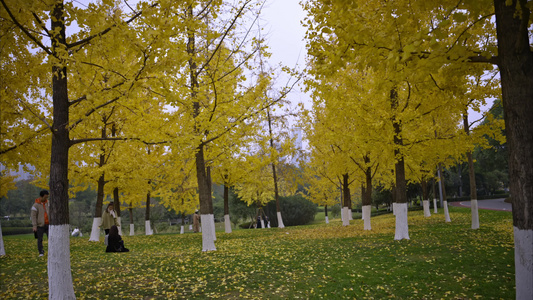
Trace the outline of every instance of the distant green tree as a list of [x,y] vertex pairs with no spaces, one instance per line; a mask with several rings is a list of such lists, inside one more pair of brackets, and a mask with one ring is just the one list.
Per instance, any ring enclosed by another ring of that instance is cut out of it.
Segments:
[[[280,197],[280,206],[283,217],[283,222],[285,226],[291,226],[304,225],[314,220],[315,215],[318,211],[318,205],[309,201],[298,194],[292,196]],[[271,201],[265,207],[265,212],[269,219],[272,227],[278,227],[277,223],[276,206],[275,202]]]

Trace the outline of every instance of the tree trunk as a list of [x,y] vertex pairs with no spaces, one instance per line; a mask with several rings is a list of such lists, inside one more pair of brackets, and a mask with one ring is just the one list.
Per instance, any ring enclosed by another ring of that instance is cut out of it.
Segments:
[[[401,121],[396,119],[396,113],[393,117],[394,139],[394,153],[396,158],[395,169],[395,203],[394,212],[396,217],[395,236],[395,240],[409,239],[408,229],[407,206],[406,180],[405,177],[405,164],[403,154],[400,149],[403,147],[402,130]],[[390,93],[391,105],[393,112],[396,112],[398,105],[398,95],[396,89],[391,89]]]
[[[479,216],[478,211],[477,192],[474,168],[474,164],[471,151],[467,151],[467,155],[469,170],[470,189],[471,209],[471,229],[479,229]],[[463,114],[463,122],[464,130],[467,135],[470,135],[469,124],[468,119],[468,115],[465,111]]]
[[[366,183],[362,187],[362,217],[364,221],[364,230],[371,230],[371,214],[372,192],[372,171],[369,166],[365,171],[365,179]],[[368,156],[365,156],[365,163],[370,163],[370,160]]]
[[[204,154],[205,144],[200,140],[195,156],[195,160],[200,208],[202,235],[202,251],[215,251],[216,249],[214,242],[216,238],[214,228],[213,217],[211,214],[213,210],[212,205],[212,201],[211,190],[209,186],[210,182],[207,172]],[[191,93],[190,95],[193,102],[193,118],[196,119],[200,116],[200,104],[197,98],[197,92],[199,87],[197,65],[195,60],[196,56],[195,39],[195,34],[192,28],[188,30],[187,52],[189,56],[190,85]],[[192,6],[188,6],[186,14],[188,19],[192,21],[194,15]],[[204,135],[197,126],[195,129],[195,133],[200,136]]]
[[[89,241],[99,241],[100,233],[100,226],[102,219],[102,211],[104,195],[104,187],[106,182],[105,179],[105,172],[102,172],[98,180],[97,185],[97,196],[94,215],[93,224]],[[104,167],[105,163],[105,149],[101,147],[101,154],[99,155],[99,159],[98,168],[100,169]],[[101,137],[106,139],[106,129],[105,124],[101,131]]]
[[329,224],[328,211],[328,207],[326,204],[324,209],[325,213],[325,223],[328,224]]
[[1,227],[1,222],[0,225],[0,256],[2,256],[6,255],[6,252],[5,251],[3,239]]
[[451,221],[448,208],[446,191],[445,186],[444,177],[442,167],[440,163],[439,162],[438,168],[439,174],[439,178],[440,190],[442,194],[443,204],[444,210],[445,222],[451,222]]
[[230,233],[232,232],[231,223],[229,212],[229,188],[226,182],[224,185],[224,195],[223,193],[224,199],[224,215],[225,231],[226,233]]
[[345,173],[347,174],[343,174],[343,185],[342,183],[343,191],[343,202],[344,204],[342,210],[342,214],[343,214],[342,218],[343,226],[348,226],[350,223],[349,215],[351,212],[351,194],[349,186],[349,174]]
[[424,177],[421,181],[423,204],[424,216],[426,217],[430,217],[431,215],[429,205],[429,195],[428,182]]
[[[500,71],[503,103],[507,141],[509,148],[509,174],[510,190],[512,197],[512,206],[515,246],[516,299],[533,299],[533,149],[533,55],[530,48],[528,27],[531,11],[526,0],[512,1],[494,0],[495,7],[498,47],[498,66]],[[506,6],[507,1],[510,5]]]
[[[55,59],[51,55],[49,59],[53,60],[52,69],[53,130],[51,151],[50,180],[49,244],[48,266],[49,299],[75,299],[72,279],[70,257],[69,214],[68,187],[69,189],[68,174],[69,151],[70,143],[69,132],[65,124],[69,124],[69,107],[66,62],[62,61],[55,63]],[[51,31],[54,35],[52,39],[52,52],[58,57],[63,57],[62,49],[66,49],[64,6],[62,1],[57,0],[51,13]]]
[[432,183],[433,197],[434,212],[433,212],[434,214],[438,213],[437,202],[437,198],[436,181],[434,177],[432,180]]
[[113,191],[113,195],[114,201],[113,200],[114,208],[117,216],[117,220],[119,233],[122,237],[121,215],[120,203],[119,196],[119,190],[116,186]]
[[[272,158],[272,163],[271,163],[273,175],[274,185],[274,192],[275,196],[276,208],[278,223],[278,228],[285,228],[282,217],[281,212],[279,197],[278,183],[276,169],[275,158]],[[273,151],[274,147],[273,139],[272,124],[270,112],[270,111],[267,107],[267,116],[269,129],[270,141],[270,147]]]
[[134,231],[134,227],[133,214],[133,210],[131,202],[130,205],[128,209],[129,210],[130,222],[130,236],[133,236],[135,234]]
[[151,193],[149,192],[148,191],[146,199],[145,216],[145,234],[148,235],[153,235],[153,231],[151,227],[150,218]]

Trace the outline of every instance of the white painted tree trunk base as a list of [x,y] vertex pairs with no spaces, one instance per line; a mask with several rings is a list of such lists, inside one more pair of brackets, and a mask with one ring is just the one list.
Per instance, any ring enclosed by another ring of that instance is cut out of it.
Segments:
[[394,240],[411,239],[409,238],[408,227],[408,214],[407,203],[398,203],[395,208],[396,212],[395,236]]
[[423,200],[423,205],[424,217],[429,217],[431,216],[430,209],[429,200]]
[[123,235],[122,231],[121,218],[122,217],[117,217],[118,229],[120,237],[121,236]]
[[184,227],[182,224],[180,227],[180,234],[184,234]]
[[134,228],[134,224],[132,223],[130,223],[130,236],[134,236],[135,233]]
[[525,299],[533,299],[533,230],[521,230],[514,226],[515,261],[515,271],[516,293],[516,300]]
[[214,242],[216,238],[215,237],[214,222],[213,215],[211,214],[200,214],[201,220],[202,243],[202,250],[203,252],[210,251],[216,251],[216,248]]
[[98,218],[93,218],[93,222],[90,236],[89,241],[94,241],[99,242],[100,232],[100,225],[102,220],[101,217],[96,217]]
[[347,207],[343,207],[342,210],[342,225],[344,226],[348,226],[350,225],[349,218],[348,213],[349,215],[349,208]]
[[213,239],[216,241],[217,240],[216,236],[216,232],[215,223],[214,214],[210,214],[211,218],[211,223],[213,235]]
[[353,214],[351,208],[348,208],[348,212],[347,213],[349,222],[351,220],[353,220]]
[[437,204],[437,200],[435,197],[433,200],[434,209],[434,213],[437,214],[438,212]]
[[281,212],[277,212],[278,228],[285,228],[285,226],[283,222],[282,215],[281,217]]
[[151,228],[150,220],[145,220],[145,234],[148,235],[153,235],[153,230]]
[[392,208],[393,212],[393,215],[396,215],[396,202],[393,202]]
[[325,223],[328,224],[329,224],[329,219],[327,215],[325,218]]
[[49,225],[48,258],[48,272],[49,294],[49,299],[75,299],[71,270],[70,251],[69,224],[65,224],[61,225]]
[[267,228],[265,226],[264,220],[262,218],[260,222],[261,224],[261,228],[263,229]]
[[230,216],[228,215],[224,215],[225,231],[225,233],[232,233],[231,223]]
[[366,206],[362,206],[362,218],[364,222],[364,230],[371,230],[371,205],[364,205]]
[[445,218],[445,222],[451,222],[451,221],[448,208],[447,200],[444,200],[443,202]]
[[189,226],[189,231],[192,231],[193,230],[193,226],[191,223]]
[[6,255],[2,233],[1,226],[1,222],[0,225],[0,256],[2,256]]
[[472,225],[471,229],[479,229],[479,218],[478,207],[478,203],[477,199],[471,199],[471,207]]

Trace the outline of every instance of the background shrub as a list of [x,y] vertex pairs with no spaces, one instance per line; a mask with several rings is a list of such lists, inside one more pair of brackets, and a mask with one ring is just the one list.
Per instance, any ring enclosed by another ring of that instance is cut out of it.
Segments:
[[[300,195],[292,195],[294,196],[280,197],[280,207],[284,225],[289,226],[305,225],[314,220],[315,215],[318,211],[318,206],[315,204],[304,198]],[[271,201],[266,206],[264,210],[270,221],[271,227],[277,227],[278,225],[276,210],[276,205],[275,201]]]

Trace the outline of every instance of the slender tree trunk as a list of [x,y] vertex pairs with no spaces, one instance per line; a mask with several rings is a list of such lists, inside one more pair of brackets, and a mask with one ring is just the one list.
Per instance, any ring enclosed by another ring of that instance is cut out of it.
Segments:
[[433,197],[434,214],[438,213],[437,202],[437,196],[436,181],[434,177],[432,180],[432,183]]
[[129,208],[128,206],[130,221],[130,236],[133,236],[135,233],[134,228],[133,213],[133,209],[132,204],[131,202]]
[[[276,157],[271,159],[273,159],[271,164],[272,168],[274,184],[274,190],[276,206],[278,225],[279,228],[285,228],[282,217],[281,212],[279,197],[278,183],[276,169],[276,165],[275,161],[277,161]],[[267,107],[267,114],[269,130],[270,140],[270,147],[273,151],[274,147],[272,128],[272,123],[271,118],[270,111]]]
[[145,234],[148,235],[153,235],[153,231],[151,227],[150,218],[151,193],[149,192],[148,191],[146,198],[145,217]]
[[119,190],[116,186],[113,191],[113,195],[114,201],[113,200],[114,206],[114,207],[117,217],[117,219],[119,234],[122,235],[121,216],[121,209],[119,197]]
[[[216,238],[214,228],[212,212],[212,203],[211,190],[209,186],[210,181],[208,177],[204,154],[205,144],[200,140],[195,157],[196,169],[200,208],[200,213],[202,233],[202,251],[215,251],[216,249],[214,242]],[[200,116],[200,104],[197,98],[197,93],[199,86],[197,64],[195,60],[197,55],[195,45],[195,34],[193,29],[188,29],[188,33],[187,52],[189,56],[189,66],[191,97],[193,104],[193,118],[196,119]],[[193,6],[188,6],[186,15],[191,22],[194,17]],[[201,137],[205,134],[199,128],[195,126],[195,133]]]
[[[371,230],[371,215],[372,193],[372,171],[370,167],[367,167],[365,171],[365,185],[362,186],[362,214],[364,222],[364,230]],[[365,156],[365,163],[369,165],[370,161],[369,156]]]
[[226,182],[224,185],[224,195],[223,193],[224,201],[224,215],[225,231],[226,233],[230,233],[232,232],[231,223],[229,212],[229,187]]
[[438,167],[440,180],[439,181],[440,186],[440,190],[442,194],[444,211],[445,221],[446,222],[451,222],[451,221],[448,208],[446,191],[445,186],[445,184],[443,172],[441,164],[439,163]]
[[351,214],[351,194],[349,186],[349,174],[345,173],[347,174],[343,174],[343,185],[342,183],[343,191],[343,202],[344,204],[342,214],[343,212],[342,222],[343,220],[343,226],[348,226],[350,223],[349,214]]
[[[105,172],[102,172],[98,180],[97,185],[97,199],[95,207],[95,211],[91,233],[89,241],[99,241],[100,235],[100,226],[102,219],[102,213],[104,194],[104,187],[106,183],[105,178]],[[100,169],[104,167],[106,163],[105,160],[105,150],[102,146],[101,150],[101,154],[99,155],[99,159],[98,168]],[[106,128],[105,124],[104,126],[101,131],[101,138],[107,138]],[[105,123],[105,117],[103,122]]]
[[[395,169],[395,176],[396,180],[395,184],[396,192],[395,191],[396,199],[396,204],[394,208],[396,217],[396,221],[395,240],[409,239],[408,227],[406,182],[405,175],[405,164],[403,154],[400,149],[403,147],[402,130],[401,121],[396,119],[396,113],[393,118],[394,138],[394,153],[396,158]],[[396,112],[398,108],[398,95],[396,89],[392,89],[390,92],[391,105],[393,112]]]
[[328,207],[326,204],[324,209],[325,211],[325,223],[328,224],[329,224],[328,211]]
[[431,216],[429,204],[429,195],[428,182],[424,177],[421,181],[423,204],[424,215],[425,217],[429,217]]
[[185,217],[186,217],[184,212],[182,212],[181,215],[181,219],[180,234],[184,234],[185,222]]
[[[69,124],[69,108],[66,61],[57,62],[51,55],[49,59],[53,60],[52,67],[53,132],[52,137],[50,172],[50,191],[49,234],[48,273],[49,299],[75,299],[71,272],[70,253],[68,190],[69,186],[68,175],[69,150],[70,144],[69,132],[65,124]],[[58,57],[65,57],[62,49],[66,49],[64,6],[62,1],[56,1],[51,14],[52,52]]]
[[6,252],[5,251],[3,239],[1,227],[1,221],[0,224],[0,256],[2,256],[6,255]]
[[528,21],[531,17],[531,7],[529,2],[525,0],[514,1],[494,0],[495,8],[498,45],[498,66],[500,71],[503,103],[507,141],[509,148],[509,177],[512,205],[515,247],[516,299],[533,299],[533,149],[533,56],[530,46]]
[[[473,157],[471,151],[467,151],[467,155],[469,170],[470,189],[471,209],[471,229],[479,229],[479,216],[478,212],[477,191],[475,177]],[[468,119],[468,115],[465,111],[463,114],[463,122],[464,130],[467,135],[470,135],[470,131]]]

